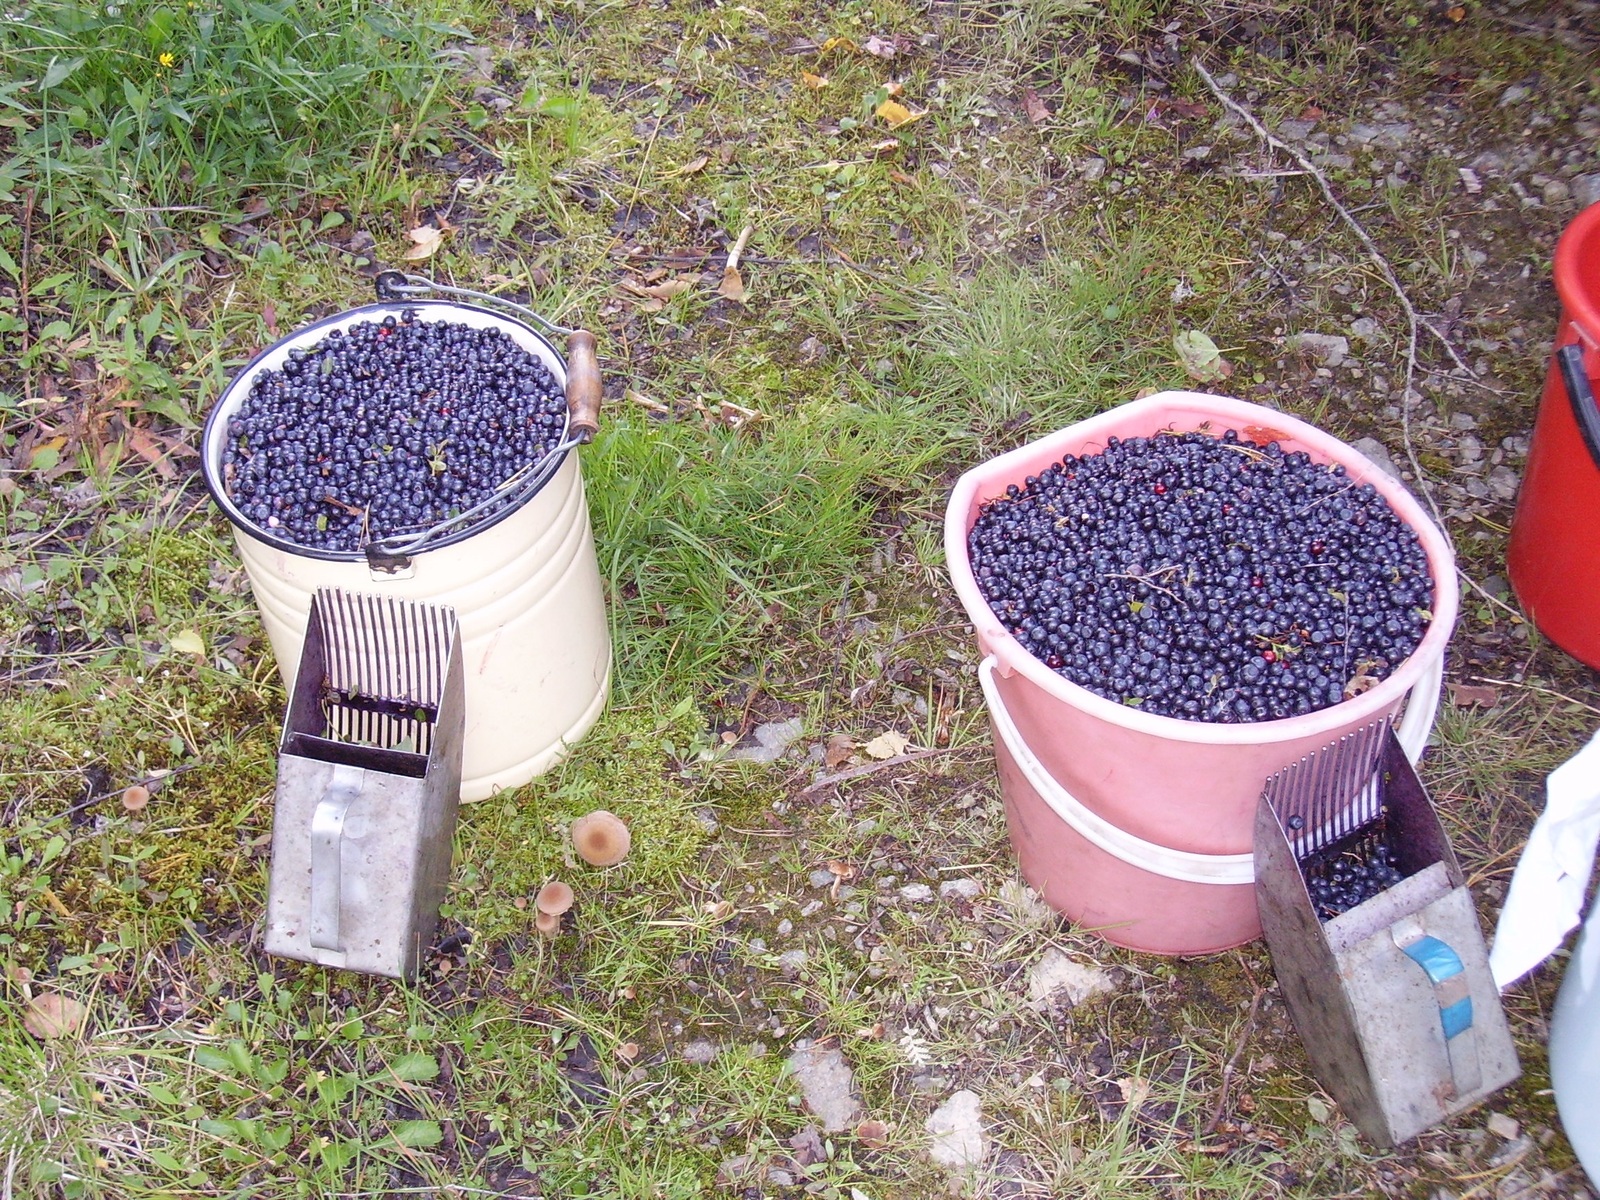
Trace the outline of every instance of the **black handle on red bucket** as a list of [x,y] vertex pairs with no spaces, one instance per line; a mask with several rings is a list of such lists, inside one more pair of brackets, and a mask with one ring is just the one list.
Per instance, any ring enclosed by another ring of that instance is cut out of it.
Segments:
[[1575,343],[1556,350],[1556,359],[1563,378],[1576,422],[1586,447],[1596,468],[1600,470],[1600,411],[1597,407],[1595,394],[1584,366],[1582,344]]

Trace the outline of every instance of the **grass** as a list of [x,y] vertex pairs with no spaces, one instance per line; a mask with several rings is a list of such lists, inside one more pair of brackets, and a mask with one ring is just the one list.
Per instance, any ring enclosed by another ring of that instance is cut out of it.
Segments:
[[[927,1115],[959,1087],[979,1093],[992,1152],[963,1187],[971,1196],[1417,1195],[1576,1176],[1559,1131],[1509,1163],[1470,1114],[1393,1153],[1363,1144],[1312,1079],[1261,948],[1174,962],[1115,949],[1063,923],[1017,880],[967,633],[942,569],[943,497],[966,466],[1148,389],[1189,386],[1172,339],[1191,328],[1213,337],[1235,372],[1217,388],[1399,444],[1384,397],[1282,353],[1283,335],[1375,315],[1390,336],[1361,352],[1370,373],[1398,377],[1395,303],[1305,180],[1229,175],[1216,164],[1254,151],[1217,124],[1203,86],[1160,56],[1170,21],[1272,121],[1321,106],[1334,130],[1393,96],[1417,104],[1459,75],[1462,118],[1503,133],[1502,90],[1537,63],[1561,122],[1594,100],[1576,54],[1478,16],[1455,25],[1431,9],[1117,3],[652,5],[211,3],[22,7],[0,35],[0,717],[0,1194],[54,1197],[499,1195],[922,1197],[950,1184],[925,1155]],[[414,988],[260,953],[282,688],[226,528],[196,478],[193,425],[247,355],[313,317],[366,301],[371,270],[400,263],[595,329],[609,387],[602,436],[581,454],[616,648],[614,703],[568,761],[537,781],[463,810],[439,940]],[[1490,920],[1550,769],[1579,742],[1596,706],[1594,682],[1497,608],[1470,605],[1451,658],[1451,680],[1502,679],[1493,707],[1444,703],[1425,773]],[[1447,155],[1420,165],[1417,186],[1369,198],[1364,159],[1333,176],[1430,313],[1456,297],[1498,380],[1538,382],[1509,335],[1554,313],[1466,254],[1481,242]],[[838,1045],[886,1138],[815,1127],[785,1060],[801,1037]],[[1546,970],[1506,997],[1527,1074],[1493,1101],[1534,1135],[1555,1128],[1541,1038],[1554,975]],[[1116,991],[1076,1007],[1032,1000],[1029,973],[1049,949],[1111,972]],[[563,838],[571,818],[601,806],[631,822],[635,852],[604,871],[578,866]],[[1484,186],[1517,214],[1491,252],[1546,267],[1559,211],[1522,208],[1494,178]],[[1429,400],[1502,436],[1527,427],[1532,404],[1447,393],[1427,377]],[[1502,572],[1505,510],[1451,528],[1474,579]],[[34,996],[77,999],[88,1021],[70,1036],[39,1039],[22,1026]],[[556,938],[532,930],[531,896],[558,875],[579,897]],[[756,729],[793,719],[803,733],[775,764],[740,760]],[[725,252],[747,225],[742,304],[718,296]],[[888,766],[868,747],[887,731],[930,755]],[[444,231],[432,259],[403,261],[421,225]],[[893,129],[878,112],[893,86],[916,118]]]

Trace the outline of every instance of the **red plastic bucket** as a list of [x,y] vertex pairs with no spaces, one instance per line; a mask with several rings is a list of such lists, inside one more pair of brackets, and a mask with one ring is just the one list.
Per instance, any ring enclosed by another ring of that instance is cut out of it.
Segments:
[[[1058,911],[1116,944],[1156,953],[1193,954],[1223,950],[1259,937],[1252,855],[1256,808],[1265,778],[1339,737],[1405,708],[1397,731],[1411,759],[1421,754],[1436,712],[1445,650],[1455,623],[1458,595],[1452,547],[1406,490],[1357,451],[1303,421],[1244,401],[1190,392],[1166,392],[1120,406],[975,467],[958,480],[946,508],[945,551],[951,578],[987,659],[979,670],[988,703],[1011,838],[1023,876]],[[1371,483],[1415,532],[1427,555],[1434,584],[1433,619],[1417,650],[1374,688],[1341,703],[1297,718],[1234,724],[1196,722],[1155,715],[1105,699],[1063,678],[1029,653],[999,621],[977,587],[966,543],[982,504],[1069,454],[1095,453],[1111,436],[1128,439],[1164,431],[1207,431],[1217,436],[1229,429],[1270,437],[1285,448],[1344,465],[1355,483]]]
[[1590,666],[1600,667],[1600,537],[1594,518],[1600,507],[1600,415],[1594,396],[1595,381],[1600,380],[1600,203],[1587,208],[1568,227],[1558,243],[1554,261],[1554,280],[1562,311],[1513,522],[1508,551],[1508,574],[1519,601],[1537,628],[1561,648]]

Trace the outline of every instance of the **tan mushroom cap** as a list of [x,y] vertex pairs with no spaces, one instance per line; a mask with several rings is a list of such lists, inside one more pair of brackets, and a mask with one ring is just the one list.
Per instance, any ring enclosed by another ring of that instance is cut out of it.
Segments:
[[558,914],[554,914],[539,910],[536,915],[534,924],[538,932],[548,937],[553,937],[559,929],[563,918]]
[[595,866],[608,866],[621,861],[628,853],[631,843],[631,837],[627,825],[610,811],[595,810],[573,821],[570,831],[574,850],[585,862]]
[[567,884],[558,880],[552,880],[543,885],[536,897],[535,904],[540,913],[558,917],[570,909],[574,901],[574,890]]

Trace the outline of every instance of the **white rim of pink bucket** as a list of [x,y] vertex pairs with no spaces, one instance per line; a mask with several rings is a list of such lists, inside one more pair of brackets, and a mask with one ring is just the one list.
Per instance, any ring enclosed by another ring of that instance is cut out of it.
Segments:
[[[1107,723],[1168,740],[1218,745],[1255,745],[1298,739],[1341,728],[1351,722],[1351,704],[1376,715],[1398,704],[1409,694],[1422,703],[1416,715],[1408,710],[1401,723],[1408,755],[1414,762],[1424,745],[1437,710],[1445,649],[1452,634],[1460,599],[1452,546],[1405,487],[1354,448],[1298,418],[1254,403],[1203,393],[1170,390],[1124,404],[998,456],[959,477],[947,505],[943,540],[953,586],[995,667],[1004,676],[1020,674],[1052,697]],[[966,543],[981,502],[1004,494],[1005,488],[1083,446],[1112,437],[1146,436],[1164,430],[1191,431],[1210,425],[1218,433],[1253,425],[1289,435],[1277,440],[1286,449],[1304,450],[1316,460],[1343,465],[1355,483],[1370,483],[1416,533],[1428,559],[1435,586],[1432,620],[1418,648],[1390,675],[1360,696],[1299,717],[1260,722],[1226,723],[1190,721],[1147,713],[1106,699],[1062,677],[1028,652],[1001,623],[982,595],[971,570]],[[1167,418],[1148,427],[1129,428],[1145,410],[1161,411]],[[1171,420],[1174,406],[1193,420]],[[1425,676],[1435,683],[1418,690]]]

